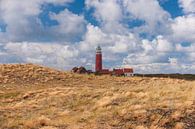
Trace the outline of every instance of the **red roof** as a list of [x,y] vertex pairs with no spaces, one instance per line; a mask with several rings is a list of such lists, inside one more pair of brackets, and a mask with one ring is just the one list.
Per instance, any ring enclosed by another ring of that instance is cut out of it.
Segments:
[[113,69],[113,74],[120,75],[122,75],[126,73],[133,73],[133,69],[131,68],[125,68],[123,69]]
[[123,69],[113,69],[113,73],[117,75],[121,75],[125,73],[124,72]]
[[98,72],[101,74],[107,74],[120,75],[118,76],[123,75],[126,73],[133,73],[133,69],[131,68],[123,68],[121,69],[113,69],[113,71],[109,71],[109,69],[103,69],[100,71]]
[[133,69],[131,68],[124,68],[124,73],[133,73]]
[[108,70],[110,69],[101,69],[103,70],[99,71],[99,73],[104,74],[108,74],[112,73]]

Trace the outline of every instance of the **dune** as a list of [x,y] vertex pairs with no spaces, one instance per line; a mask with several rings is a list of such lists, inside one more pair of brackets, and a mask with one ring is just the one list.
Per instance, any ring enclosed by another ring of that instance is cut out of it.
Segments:
[[5,64],[0,66],[0,128],[5,129],[64,129],[64,128],[71,129],[119,129],[163,129],[167,128],[182,129],[195,128],[195,81],[175,78],[147,77],[118,77],[106,75],[100,76],[96,76],[92,74],[86,75],[74,74],[70,72],[61,71],[50,68],[32,64]]

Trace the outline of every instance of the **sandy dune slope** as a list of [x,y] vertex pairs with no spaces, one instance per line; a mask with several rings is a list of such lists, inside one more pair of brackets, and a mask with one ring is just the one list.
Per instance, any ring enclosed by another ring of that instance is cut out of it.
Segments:
[[100,76],[90,75],[80,75],[67,72],[58,71],[53,69],[31,64],[12,64],[8,65],[0,65],[0,128],[5,129],[86,129],[168,129],[185,129],[195,129],[195,81],[191,80],[164,78],[127,77]]

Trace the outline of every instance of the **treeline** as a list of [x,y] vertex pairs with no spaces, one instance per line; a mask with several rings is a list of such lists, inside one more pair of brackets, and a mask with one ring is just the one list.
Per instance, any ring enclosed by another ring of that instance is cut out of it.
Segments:
[[152,77],[167,78],[171,78],[180,79],[191,80],[195,80],[195,74],[182,74],[176,73],[178,74],[134,74],[134,76],[145,77]]

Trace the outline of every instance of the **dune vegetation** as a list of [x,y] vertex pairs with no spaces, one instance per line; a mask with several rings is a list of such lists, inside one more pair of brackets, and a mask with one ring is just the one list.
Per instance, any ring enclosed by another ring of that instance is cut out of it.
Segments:
[[15,64],[11,65],[0,65],[0,128],[5,129],[86,129],[170,129],[195,129],[195,80],[171,78],[151,77],[118,77],[106,75],[105,76],[85,75],[74,74],[69,72],[64,72],[32,64]]

